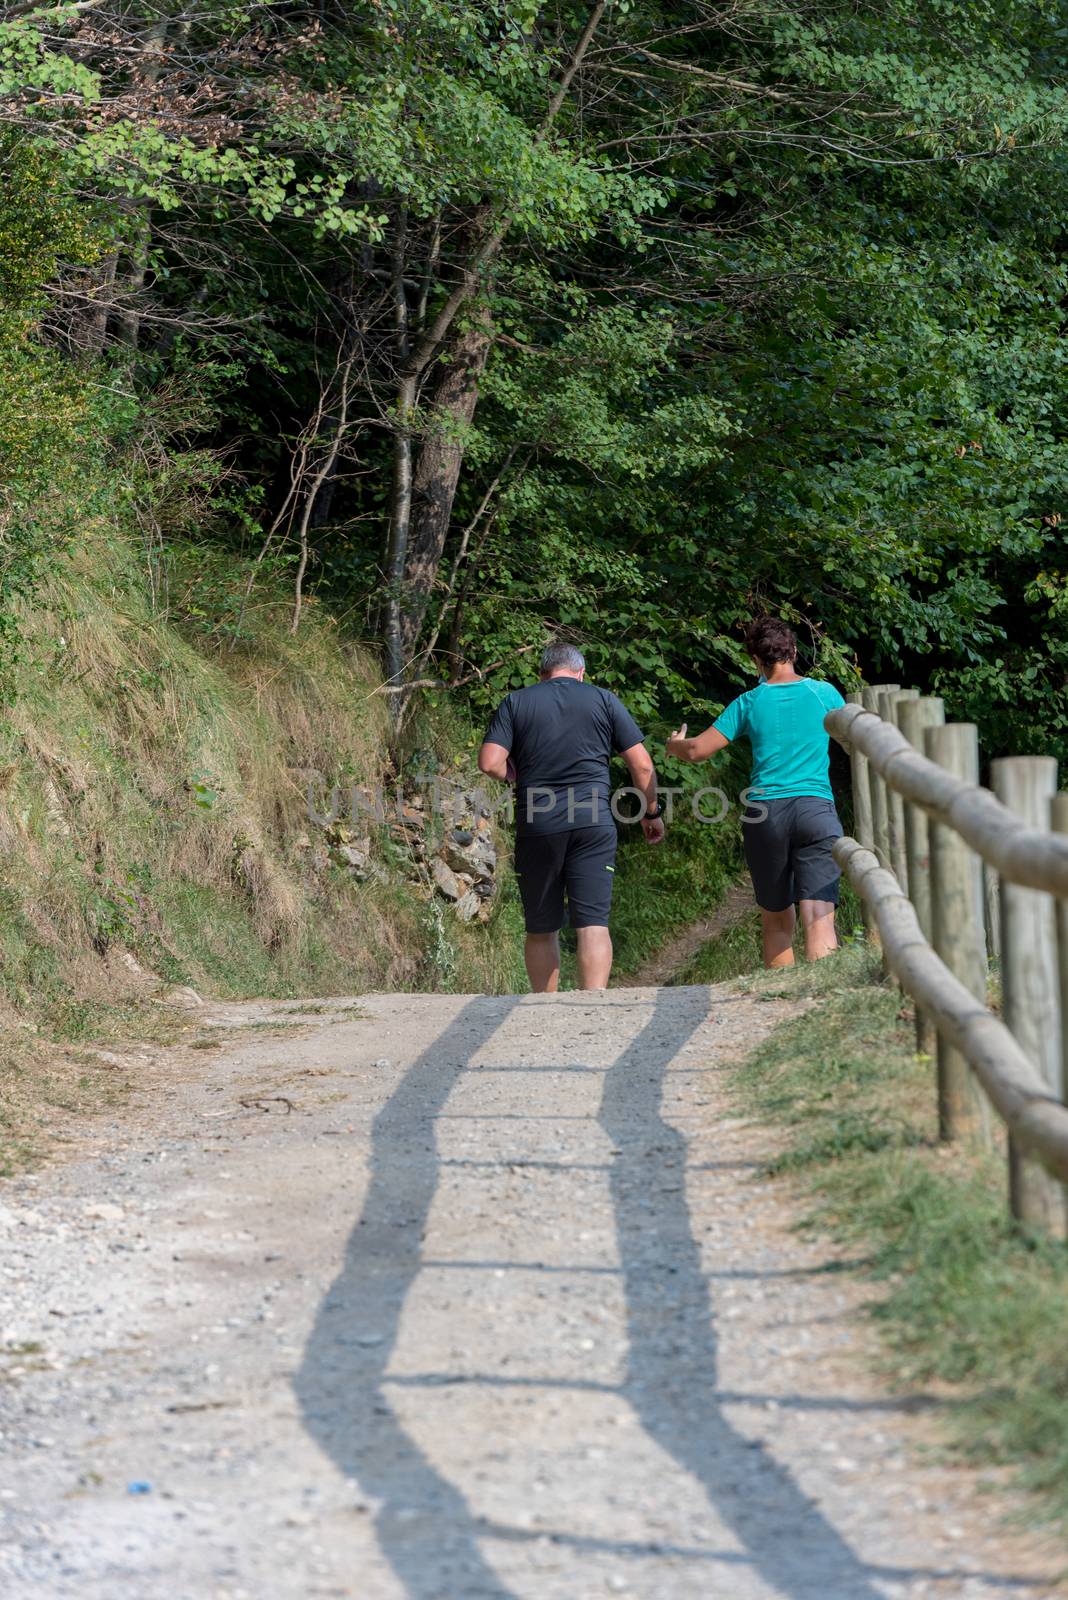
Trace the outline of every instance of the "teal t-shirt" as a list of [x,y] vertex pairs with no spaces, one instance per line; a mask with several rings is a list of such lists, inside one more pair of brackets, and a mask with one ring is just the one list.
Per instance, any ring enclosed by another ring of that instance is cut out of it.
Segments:
[[839,692],[827,681],[802,678],[794,682],[773,684],[762,681],[727,705],[713,726],[730,741],[744,735],[750,739],[753,761],[750,783],[763,799],[807,796],[834,799],[829,780],[829,737],[823,726],[824,715],[845,703]]

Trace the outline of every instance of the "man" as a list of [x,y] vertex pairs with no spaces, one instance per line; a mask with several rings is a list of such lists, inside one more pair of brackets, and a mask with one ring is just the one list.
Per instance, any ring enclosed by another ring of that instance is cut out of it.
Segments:
[[743,844],[756,898],[761,911],[764,965],[778,967],[793,964],[794,902],[799,901],[807,959],[820,959],[838,948],[834,920],[840,874],[831,852],[834,841],[843,834],[829,781],[829,738],[822,723],[826,713],[845,703],[832,684],[799,675],[796,670],[797,639],[784,621],[762,617],[748,627],[745,643],[760,673],[757,685],[731,702],[706,732],[688,739],[685,723],[667,742],[667,753],[685,761],[704,761],[742,734],[750,740],[754,765],[746,798],[757,814],[743,816]]
[[606,989],[612,965],[612,945],[608,927],[617,839],[610,803],[609,761],[613,753],[620,754],[644,803],[642,826],[647,843],[659,843],[664,836],[654,768],[638,725],[614,694],[585,682],[585,661],[580,651],[567,643],[554,643],[542,652],[539,683],[510,693],[496,710],[479,753],[479,768],[485,775],[516,783],[515,866],[526,920],[525,963],[533,992],[556,992],[560,965],[559,939],[566,899],[570,924],[577,931],[579,988]]

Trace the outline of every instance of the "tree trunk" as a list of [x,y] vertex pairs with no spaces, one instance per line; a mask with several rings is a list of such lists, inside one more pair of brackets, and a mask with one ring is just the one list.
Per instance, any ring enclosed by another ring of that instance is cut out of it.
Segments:
[[118,252],[112,252],[93,270],[87,274],[86,302],[84,311],[75,319],[73,341],[84,358],[91,360],[102,355],[105,348],[109,315],[113,309],[114,287],[118,263]]
[[[411,420],[416,398],[415,378],[403,377],[398,386],[397,401],[398,416],[394,429],[392,498],[385,575],[386,588],[384,637],[387,683],[400,685],[406,664],[402,637],[402,617],[401,596],[411,521],[412,497],[412,441]],[[399,697],[394,697],[394,706],[398,707]]]
[[444,550],[465,449],[464,432],[472,421],[478,400],[479,386],[491,345],[491,320],[488,306],[483,304],[459,339],[437,389],[429,428],[419,448],[412,475],[412,512],[406,564],[403,577],[404,607],[401,623],[402,650],[407,659],[414,653]]
[[[390,514],[384,565],[385,586],[384,635],[387,683],[399,686],[405,670],[402,636],[402,589],[411,525],[412,495],[412,438],[413,416],[418,397],[419,373],[410,362],[409,317],[405,278],[408,231],[408,207],[403,203],[398,210],[392,253],[391,287],[398,377],[395,402],[396,418],[393,427],[393,463]],[[399,713],[401,696],[390,697],[395,719]]]
[[[134,240],[129,250],[129,270],[122,284],[128,300],[116,316],[116,329],[120,339],[134,349],[138,346],[141,327],[141,315],[138,307],[148,272],[151,238],[150,209],[143,201],[131,208],[142,216],[136,225]],[[134,71],[148,90],[158,82],[172,24],[170,16],[160,16],[148,28],[141,47],[141,59]],[[177,26],[179,35],[188,34],[189,24],[187,20]]]

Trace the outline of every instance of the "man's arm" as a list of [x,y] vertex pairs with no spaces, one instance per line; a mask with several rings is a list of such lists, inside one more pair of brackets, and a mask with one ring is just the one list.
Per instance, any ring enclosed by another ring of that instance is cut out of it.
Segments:
[[508,695],[498,706],[488,727],[479,753],[478,764],[480,772],[503,782],[514,783],[516,779],[516,768],[510,757],[510,752],[515,742],[513,695]]
[[684,722],[680,728],[670,736],[666,744],[666,753],[674,758],[692,763],[706,760],[730,743],[729,739],[712,725],[697,736],[687,737],[687,726]]
[[478,759],[479,770],[484,774],[504,782],[514,782],[515,772],[509,757],[509,749],[505,746],[489,741],[482,743]]
[[[654,765],[643,743],[638,743],[620,752],[629,772],[632,784],[643,796],[647,811],[657,809],[657,783]],[[642,820],[643,832],[648,843],[659,843],[665,836],[665,826],[662,818],[645,816]]]

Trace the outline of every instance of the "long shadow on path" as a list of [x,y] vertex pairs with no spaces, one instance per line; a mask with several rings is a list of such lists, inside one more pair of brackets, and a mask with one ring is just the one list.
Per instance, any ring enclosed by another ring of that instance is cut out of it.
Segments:
[[437,1473],[395,1415],[381,1386],[397,1339],[405,1298],[422,1265],[421,1242],[439,1177],[435,1124],[455,1084],[474,1056],[511,1014],[518,999],[478,998],[472,1001],[417,1059],[374,1121],[370,1181],[362,1215],[349,1240],[343,1269],[321,1305],[295,1384],[307,1429],[327,1454],[381,1504],[374,1521],[379,1545],[410,1596],[425,1600],[464,1596],[506,1598],[509,1593],[482,1557],[477,1538],[484,1535],[460,1491]]
[[865,1567],[791,1476],[763,1447],[738,1433],[725,1418],[717,1394],[717,1344],[708,1287],[691,1225],[685,1190],[686,1142],[682,1134],[662,1119],[661,1106],[666,1069],[705,1014],[693,989],[661,989],[651,1018],[606,1075],[599,1121],[618,1151],[610,1181],[627,1308],[629,1356],[623,1391],[648,1435],[701,1483],[722,1522],[743,1545],[752,1568],[773,1592],[798,1600],[882,1600]]

